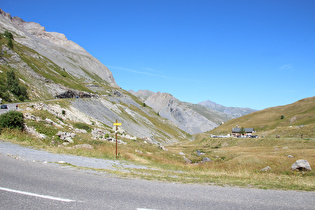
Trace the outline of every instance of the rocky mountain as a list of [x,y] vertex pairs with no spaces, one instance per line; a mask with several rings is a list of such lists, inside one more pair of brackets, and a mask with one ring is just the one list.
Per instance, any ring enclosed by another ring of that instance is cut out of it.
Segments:
[[[70,123],[82,123],[87,124],[95,129],[101,129],[103,134],[112,132],[113,124],[116,120],[122,124],[121,128],[125,136],[141,139],[151,143],[169,143],[193,138],[188,133],[180,129],[172,122],[157,115],[153,109],[143,105],[143,101],[122,89],[116,84],[111,71],[78,45],[68,39],[62,34],[54,32],[46,32],[44,28],[36,23],[24,21],[0,10],[0,86],[4,88],[7,81],[7,73],[14,72],[27,91],[29,100],[28,110],[23,111],[34,120],[38,118],[39,111],[49,112],[51,117],[58,121],[62,119]],[[74,127],[61,121],[49,124],[56,125],[56,129],[64,132]],[[11,101],[20,102],[19,98],[8,90],[4,90],[9,99],[1,100],[5,103]],[[39,107],[36,111],[32,107]],[[37,104],[36,101],[44,101]]]
[[220,112],[225,113],[232,116],[233,118],[237,118],[251,113],[256,111],[258,111],[253,109],[247,108],[230,107],[226,107],[224,106],[208,100],[206,101],[204,101],[197,104],[199,104],[209,108]]
[[[205,107],[201,105],[182,102],[177,99],[173,96],[167,93],[162,93],[158,92],[148,96],[144,103],[149,106],[153,108],[159,115],[171,121],[177,125],[181,129],[191,134],[202,133],[213,129],[218,126],[222,122],[224,122],[232,118],[229,115],[212,110]],[[139,94],[143,94],[142,90]]]
[[106,83],[110,86],[114,87],[118,87],[110,70],[81,47],[75,43],[67,39],[65,35],[57,32],[47,32],[44,27],[37,23],[33,22],[26,22],[18,17],[14,17],[0,9],[0,32],[2,33],[6,30],[10,31],[14,36],[15,41],[35,51],[42,56],[48,59],[60,67],[66,72],[78,78],[83,82],[90,83],[96,81]]

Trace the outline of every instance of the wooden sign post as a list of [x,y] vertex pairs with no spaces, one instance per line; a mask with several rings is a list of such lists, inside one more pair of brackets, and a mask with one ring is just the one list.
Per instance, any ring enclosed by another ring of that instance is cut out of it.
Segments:
[[117,119],[116,121],[117,122],[112,125],[116,126],[115,136],[116,138],[116,160],[118,157],[118,152],[117,154],[118,148],[117,144],[118,146],[117,138],[118,126],[121,126],[121,123],[118,123]]

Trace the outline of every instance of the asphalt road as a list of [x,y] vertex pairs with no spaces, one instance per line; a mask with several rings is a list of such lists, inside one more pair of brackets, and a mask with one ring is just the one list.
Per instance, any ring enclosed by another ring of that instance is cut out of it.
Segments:
[[116,178],[104,173],[100,173],[76,169],[72,167],[40,162],[35,162],[17,159],[12,156],[8,156],[2,153],[0,156],[0,209],[102,209],[314,209],[315,205],[315,192],[279,191],[225,187],[196,185],[189,185],[140,180]]
[[13,103],[11,104],[6,104],[8,108],[9,109],[0,109],[0,114],[2,114],[11,110],[17,110],[16,107],[17,104],[20,104],[18,103]]

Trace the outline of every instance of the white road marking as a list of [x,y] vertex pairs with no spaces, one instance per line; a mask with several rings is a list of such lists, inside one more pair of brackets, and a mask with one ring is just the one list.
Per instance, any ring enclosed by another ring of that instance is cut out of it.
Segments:
[[36,194],[37,193],[32,193],[23,191],[15,190],[7,188],[4,188],[0,187],[0,190],[21,194],[30,196],[43,198],[53,200],[65,202],[75,202],[75,200],[61,198],[52,196]]

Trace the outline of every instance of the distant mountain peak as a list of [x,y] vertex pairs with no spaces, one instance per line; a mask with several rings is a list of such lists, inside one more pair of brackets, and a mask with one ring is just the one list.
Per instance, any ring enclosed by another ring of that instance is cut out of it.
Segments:
[[204,101],[197,104],[199,104],[214,110],[228,114],[232,115],[234,119],[251,113],[257,111],[257,110],[252,109],[248,108],[230,107],[226,107],[222,105],[216,103],[209,100]]

